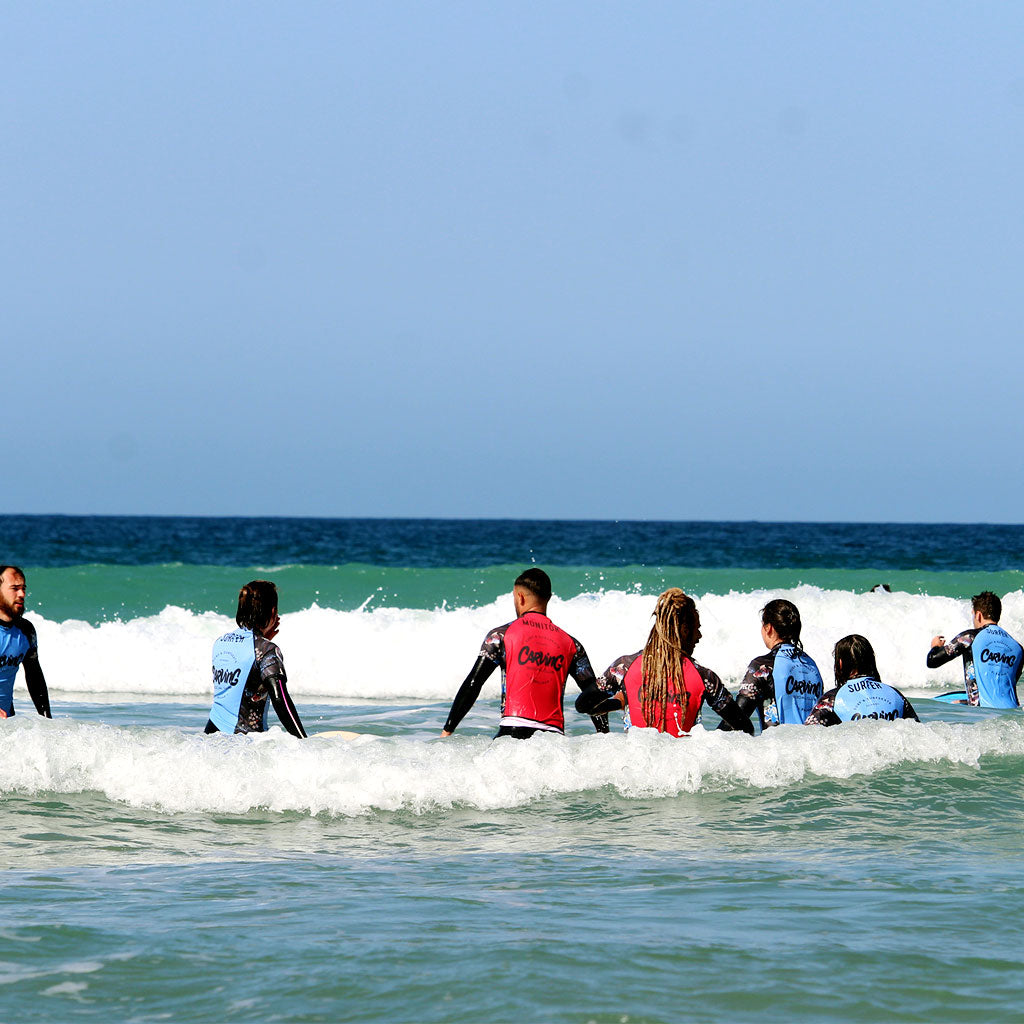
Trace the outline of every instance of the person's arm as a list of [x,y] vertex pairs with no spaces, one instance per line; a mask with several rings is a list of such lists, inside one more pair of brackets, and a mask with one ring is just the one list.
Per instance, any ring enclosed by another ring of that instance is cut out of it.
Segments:
[[607,716],[610,712],[623,709],[625,705],[625,694],[621,691],[609,694],[598,687],[593,687],[582,691],[575,701],[575,710],[583,714]]
[[943,643],[944,639],[941,635],[933,637],[926,661],[927,668],[936,668],[962,655],[969,650],[977,630],[972,629],[961,632],[948,643]]
[[48,694],[48,688],[38,658],[37,652],[34,648],[23,662],[26,683],[29,694],[39,715],[48,718],[52,718]]
[[812,710],[804,724],[808,725],[833,726],[842,724],[841,720],[834,712],[835,697],[839,688],[837,687],[824,694]]
[[[755,659],[751,662],[737,691],[735,702],[738,714],[753,728],[751,719],[754,711],[762,705],[769,690],[774,657],[770,654]],[[718,729],[731,732],[736,728],[724,718]],[[742,731],[748,731],[744,726]]]
[[266,638],[260,637],[257,641],[257,653],[261,682],[266,687],[275,711],[283,727],[292,735],[303,739],[307,738],[307,734],[300,720],[298,713],[287,689],[287,678],[280,649]]
[[[605,693],[599,686],[587,653],[580,642],[573,638],[577,650],[569,667],[569,673],[574,679],[582,691],[581,695],[589,693],[597,693],[603,697]],[[610,729],[606,712],[591,713],[591,717],[595,730],[600,733],[609,733]]]
[[728,726],[727,731],[742,731],[754,735],[754,729],[749,713],[744,713],[716,673],[705,667],[694,663],[705,684],[705,700]]
[[904,700],[903,717],[905,719],[911,719],[920,722],[919,717],[909,700],[904,695],[903,700]]
[[470,672],[463,682],[454,699],[447,719],[441,734],[442,739],[451,735],[474,704],[485,682],[498,666],[494,660],[481,653]]

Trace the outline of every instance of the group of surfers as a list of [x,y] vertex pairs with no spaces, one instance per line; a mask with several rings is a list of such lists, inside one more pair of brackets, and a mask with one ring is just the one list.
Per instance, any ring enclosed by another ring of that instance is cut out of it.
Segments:
[[[609,732],[608,713],[622,711],[625,728],[649,728],[679,737],[691,732],[705,703],[720,716],[720,729],[752,732],[755,709],[762,730],[788,724],[828,726],[860,720],[919,719],[912,705],[898,689],[881,680],[871,642],[856,633],[841,638],[833,648],[835,686],[826,691],[820,671],[802,645],[800,612],[789,599],[771,599],[761,611],[761,636],[767,652],[752,659],[734,697],[716,673],[693,660],[694,650],[701,637],[699,612],[692,597],[673,587],[659,595],[653,615],[655,621],[643,649],[617,658],[598,679],[582,644],[551,621],[546,612],[553,592],[548,574],[532,567],[517,576],[512,589],[515,619],[488,632],[473,666],[456,694],[440,736],[450,736],[476,701],[487,678],[502,669],[501,714],[497,735],[525,739],[539,732],[564,733],[563,695],[571,675],[581,691],[574,704],[577,712],[590,716],[598,732]],[[283,657],[274,639],[280,630],[277,587],[268,580],[254,580],[240,588],[234,629],[214,641],[212,659],[213,701],[205,732],[245,733],[266,731],[270,705],[289,734],[304,739],[307,735],[288,690]],[[926,660],[930,669],[962,657],[965,681],[964,704],[1001,708],[1020,707],[1016,689],[1024,664],[1024,648],[999,625],[1001,601],[987,590],[972,599],[973,625],[946,643],[943,636],[934,636]],[[27,688],[39,715],[51,718],[48,691],[40,665],[35,630],[25,617],[26,579],[21,568],[0,565],[0,718],[14,715],[13,692],[18,668],[23,666]]]

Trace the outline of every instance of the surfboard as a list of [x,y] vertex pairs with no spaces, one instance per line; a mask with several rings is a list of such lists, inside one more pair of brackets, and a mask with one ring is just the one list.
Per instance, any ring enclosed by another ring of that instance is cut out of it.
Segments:
[[951,704],[968,704],[968,699],[966,691],[955,691],[938,695],[931,699]]
[[326,730],[311,735],[315,737],[326,737],[341,738],[347,740],[351,740],[359,738],[367,734],[343,730]]

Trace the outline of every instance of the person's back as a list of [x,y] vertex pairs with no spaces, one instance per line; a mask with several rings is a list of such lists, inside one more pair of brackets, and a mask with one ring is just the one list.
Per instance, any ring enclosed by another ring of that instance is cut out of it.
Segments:
[[854,634],[841,639],[834,647],[834,669],[837,686],[823,695],[806,720],[806,724],[828,726],[864,720],[893,720],[907,718],[919,720],[911,704],[898,689],[880,681],[873,648],[865,637]]
[[801,620],[796,606],[786,599],[774,599],[762,609],[762,640],[769,652],[751,660],[737,693],[736,704],[748,718],[756,706],[759,714],[762,730],[776,725],[803,724],[824,692],[824,685],[815,661],[803,650],[800,640]]
[[1016,687],[1024,667],[1024,647],[998,624],[1001,617],[1001,601],[994,593],[986,591],[972,598],[972,628],[962,631],[947,644],[942,636],[934,637],[926,661],[929,668],[936,668],[958,657],[962,657],[967,703],[975,706],[998,708],[1015,708],[1020,706]]
[[281,623],[277,611],[277,592],[273,583],[257,579],[240,590],[236,621],[238,628],[218,638],[213,645],[212,668],[214,696],[205,732],[245,733],[266,731],[269,704],[273,705],[285,729],[296,737],[305,738],[306,734],[287,689],[287,680],[281,651],[273,641]]
[[[578,641],[552,622],[547,615],[547,606],[551,596],[551,581],[543,570],[532,568],[521,573],[513,585],[513,599],[517,618],[490,631],[485,638],[476,662],[455,697],[440,736],[449,737],[475,702],[485,682],[497,667],[502,671],[501,716],[498,735],[525,739],[539,731],[560,733],[564,731],[563,697],[568,675],[572,676],[583,691],[598,686],[586,652]],[[599,731],[607,731],[607,722],[596,718],[593,723]]]
[[586,713],[606,713],[622,707],[624,728],[649,728],[678,737],[687,735],[697,722],[702,706],[706,702],[734,728],[753,732],[753,728],[743,716],[717,674],[692,660],[693,650],[701,635],[699,614],[694,601],[679,588],[670,588],[659,596],[654,612],[655,622],[643,651],[615,659],[599,682],[600,691],[582,693],[576,702],[576,710]]

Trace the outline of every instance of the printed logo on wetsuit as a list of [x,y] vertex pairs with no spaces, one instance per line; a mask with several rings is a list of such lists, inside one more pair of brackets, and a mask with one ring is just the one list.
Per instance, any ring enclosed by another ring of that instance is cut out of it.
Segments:
[[216,685],[223,685],[234,686],[239,682],[241,671],[240,667],[230,671],[223,669],[213,669],[213,683]]
[[785,689],[785,693],[790,694],[799,693],[820,696],[822,692],[821,684],[810,680],[798,680],[792,675],[787,678]]
[[532,664],[541,667],[550,667],[560,672],[566,663],[564,654],[553,655],[531,649],[528,645],[524,644],[519,651],[517,659],[519,665],[525,665]]
[[1004,664],[1015,667],[1017,660],[1016,656],[1009,654],[1004,654],[997,651],[992,651],[988,648],[984,648],[980,657],[981,662],[995,662]]
[[0,655],[0,668],[19,665],[21,661],[22,655]]

